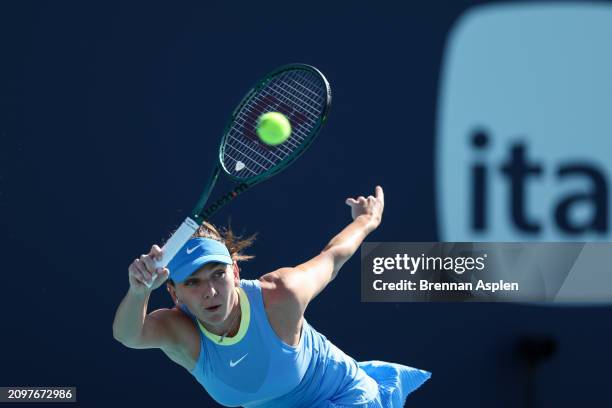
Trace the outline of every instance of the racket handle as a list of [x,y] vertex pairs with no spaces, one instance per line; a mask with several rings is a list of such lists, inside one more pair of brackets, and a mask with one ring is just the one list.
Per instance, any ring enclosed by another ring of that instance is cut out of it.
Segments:
[[[168,240],[162,248],[163,255],[162,260],[155,264],[156,269],[166,267],[174,257],[197,230],[200,226],[188,216],[180,226]],[[150,288],[157,277],[157,273],[154,273],[150,282],[144,283]]]

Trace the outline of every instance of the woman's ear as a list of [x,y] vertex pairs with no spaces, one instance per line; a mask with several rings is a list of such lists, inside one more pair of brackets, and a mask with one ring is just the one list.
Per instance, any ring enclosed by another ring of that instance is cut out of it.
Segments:
[[240,269],[237,263],[238,262],[234,260],[233,262],[234,280],[236,286],[239,286],[240,280]]
[[167,283],[166,287],[172,298],[174,303],[177,304],[180,302],[179,298],[177,297],[175,288],[172,284],[168,283]]

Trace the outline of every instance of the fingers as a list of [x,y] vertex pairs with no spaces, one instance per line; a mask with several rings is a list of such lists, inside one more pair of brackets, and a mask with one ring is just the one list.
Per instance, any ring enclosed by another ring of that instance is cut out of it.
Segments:
[[152,272],[149,271],[144,261],[143,260],[144,255],[134,261],[133,265],[136,273],[135,276],[140,278],[140,280],[144,283],[148,282],[150,281],[152,276]]
[[143,255],[139,258],[143,266],[144,265],[146,272],[147,272],[151,275],[155,273],[156,269],[155,261],[151,256],[147,255]]
[[384,203],[384,193],[382,187],[379,185],[378,184],[375,188],[375,194],[377,199]]
[[162,257],[162,249],[157,245],[153,245],[150,250],[149,255],[153,258],[158,261],[161,261]]
[[[128,268],[130,285],[141,290],[145,288],[150,289],[154,283],[158,286],[169,277],[169,270],[166,268],[156,268],[157,261],[161,261],[163,257],[163,251],[158,245],[153,245],[149,253],[141,255],[141,256],[133,261]],[[153,282],[153,276],[156,276],[155,282]]]
[[355,199],[351,198],[347,198],[347,200],[345,201],[347,205],[352,206],[356,205],[358,203]]
[[156,282],[160,281],[162,282],[166,280],[168,278],[169,274],[169,269],[167,268],[158,268]]
[[142,264],[139,259],[135,259],[133,263],[130,265],[129,270],[130,276],[137,281],[143,284],[144,284],[149,281],[146,277],[147,272],[148,273]]
[[380,201],[384,204],[384,194],[383,190],[381,186],[377,185],[375,188],[375,196],[370,195],[366,198],[360,195],[357,199],[352,198],[348,198],[345,202],[347,205],[352,206],[359,204],[363,205],[364,204],[372,201],[376,199]]
[[364,197],[363,196],[359,196],[356,200],[352,198],[348,198],[346,201],[346,204],[352,207],[356,206],[357,205],[362,206],[366,204],[368,200]]

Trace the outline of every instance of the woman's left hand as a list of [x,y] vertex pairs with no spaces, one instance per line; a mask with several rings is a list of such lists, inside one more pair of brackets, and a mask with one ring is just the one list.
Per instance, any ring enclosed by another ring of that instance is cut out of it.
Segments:
[[360,196],[356,199],[352,198],[348,198],[345,203],[351,207],[351,215],[354,220],[359,217],[367,218],[369,226],[373,229],[377,228],[381,221],[384,207],[384,193],[381,186],[376,186],[375,191],[375,196],[371,195],[367,197]]

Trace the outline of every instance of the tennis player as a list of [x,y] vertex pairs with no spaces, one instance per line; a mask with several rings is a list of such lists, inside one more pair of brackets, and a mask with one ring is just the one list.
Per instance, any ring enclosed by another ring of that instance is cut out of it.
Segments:
[[[379,361],[357,362],[335,346],[305,320],[304,313],[308,305],[337,275],[343,264],[353,255],[367,235],[379,226],[383,213],[384,197],[382,188],[377,185],[374,196],[347,199],[353,221],[331,240],[319,255],[298,266],[281,268],[266,274],[255,280],[241,279],[238,262],[251,258],[241,252],[253,243],[254,236],[244,240],[225,229],[222,233],[206,222],[164,269],[155,270],[155,260],[161,257],[161,249],[154,244],[149,253],[135,260],[128,268],[130,289],[117,310],[113,326],[114,337],[127,347],[139,349],[160,348],[169,358],[189,371],[216,401],[225,406],[282,408],[297,407],[313,408],[358,407],[396,408],[403,407],[407,396],[430,377],[430,373],[403,365]],[[175,304],[174,308],[157,310],[147,315],[147,304],[151,291],[162,285],[168,277],[167,288]],[[159,275],[150,288],[146,286],[155,271]]]

